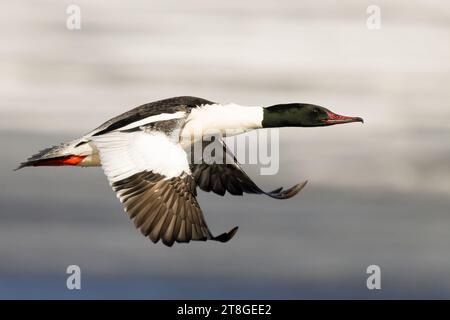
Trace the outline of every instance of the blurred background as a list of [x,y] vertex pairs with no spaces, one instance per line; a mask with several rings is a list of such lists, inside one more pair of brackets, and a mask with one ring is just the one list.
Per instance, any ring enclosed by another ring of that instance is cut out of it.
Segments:
[[[192,298],[306,299],[311,298],[450,298],[450,88],[450,4],[446,1],[287,1],[264,0],[211,2],[206,0],[180,1],[50,1],[4,1],[0,3],[0,145],[2,149],[0,168],[0,298]],[[178,95],[194,95],[214,101],[263,106],[291,102],[307,102],[322,105],[338,113],[363,117],[367,123],[323,128],[284,129],[280,130],[280,172],[275,176],[259,176],[258,166],[245,166],[254,179],[268,190],[310,179],[306,189],[292,200],[279,201],[262,196],[224,197],[200,192],[199,199],[212,232],[218,234],[236,225],[241,226],[235,238],[227,244],[208,242],[166,247],[143,238],[124,213],[100,168],[34,168],[13,172],[17,164],[40,149],[81,136],[113,116],[144,103]],[[66,289],[67,265],[78,264],[82,270],[81,291]],[[66,29],[66,8],[73,3],[81,8],[81,30]],[[381,290],[366,289],[366,267],[373,264],[381,267]],[[373,4],[381,8],[381,29],[368,30],[366,8]]]

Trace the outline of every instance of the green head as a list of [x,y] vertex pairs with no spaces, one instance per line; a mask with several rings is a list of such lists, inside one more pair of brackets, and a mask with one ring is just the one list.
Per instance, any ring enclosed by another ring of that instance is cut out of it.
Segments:
[[358,117],[351,117],[338,115],[323,107],[311,104],[295,103],[288,104],[283,104],[271,106],[264,109],[264,114],[262,124],[263,128],[284,127],[310,127],[327,126],[346,123],[357,122],[364,122],[362,118]]

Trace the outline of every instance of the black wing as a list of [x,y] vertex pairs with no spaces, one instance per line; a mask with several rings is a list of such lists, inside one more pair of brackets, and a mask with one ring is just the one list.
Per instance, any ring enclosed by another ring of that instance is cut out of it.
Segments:
[[210,143],[219,143],[223,149],[223,158],[220,164],[208,161],[204,161],[201,163],[196,162],[191,158],[190,168],[196,183],[202,191],[210,192],[210,191],[223,196],[227,191],[233,195],[243,195],[243,193],[262,194],[278,199],[287,199],[292,197],[301,191],[308,181],[301,182],[285,190],[281,187],[270,192],[266,192],[256,185],[248,175],[244,171],[236,158],[228,148],[222,139],[215,138],[212,142],[207,141],[203,143],[203,148]]

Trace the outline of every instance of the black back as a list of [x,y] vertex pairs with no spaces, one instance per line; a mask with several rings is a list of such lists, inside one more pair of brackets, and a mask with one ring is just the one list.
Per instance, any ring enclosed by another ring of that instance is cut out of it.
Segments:
[[175,97],[148,103],[135,108],[124,113],[107,121],[93,131],[98,131],[93,135],[96,136],[109,132],[145,118],[163,113],[174,113],[180,111],[190,112],[190,110],[201,105],[213,104],[215,103],[201,98],[189,96],[182,96],[178,97]]

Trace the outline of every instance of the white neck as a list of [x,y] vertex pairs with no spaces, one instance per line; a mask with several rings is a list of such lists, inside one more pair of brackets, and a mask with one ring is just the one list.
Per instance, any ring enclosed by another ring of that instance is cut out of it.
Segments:
[[215,134],[219,131],[227,135],[228,136],[243,133],[253,129],[262,128],[263,112],[263,108],[258,106],[242,106],[234,104],[227,104],[223,105],[219,104],[212,104],[203,106],[193,109],[187,119],[186,127],[183,129],[184,133],[191,133],[194,131],[201,130],[203,135],[210,134]]

